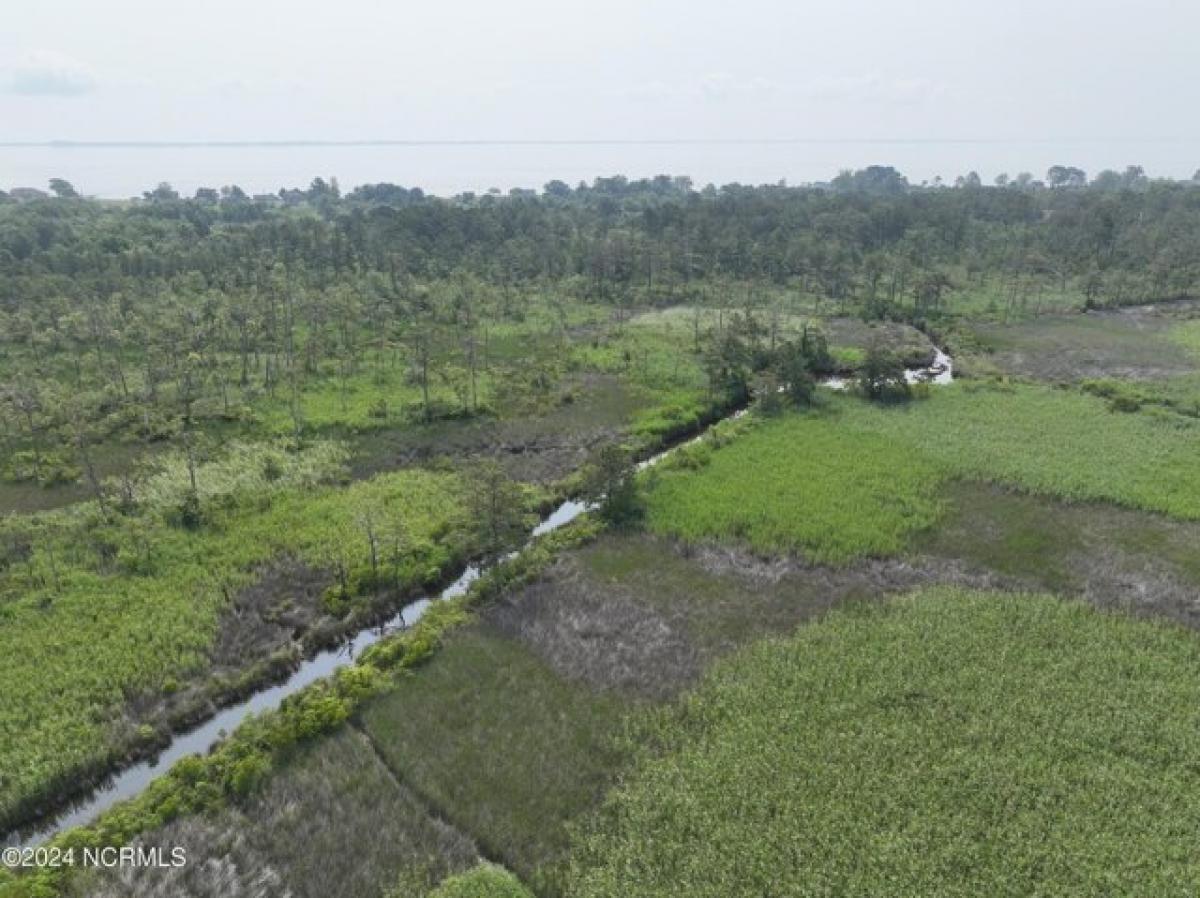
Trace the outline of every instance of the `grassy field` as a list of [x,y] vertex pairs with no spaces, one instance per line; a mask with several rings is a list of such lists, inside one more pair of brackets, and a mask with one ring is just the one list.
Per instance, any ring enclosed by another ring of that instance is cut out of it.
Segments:
[[520,644],[479,629],[456,634],[413,680],[370,704],[363,713],[363,728],[397,778],[441,812],[453,826],[474,836],[482,854],[517,872],[541,894],[555,894],[567,843],[567,823],[598,802],[622,757],[615,741],[627,708],[616,696],[600,694],[562,679]]
[[1000,323],[1027,321],[1046,314],[1075,311],[1083,308],[1087,299],[1083,291],[1070,284],[1064,292],[1058,285],[1051,287],[1044,284],[1039,288],[1031,284],[1026,285],[1020,296],[1014,298],[1009,277],[994,277],[982,282],[975,282],[965,268],[951,266],[950,275],[954,285],[944,299],[944,309],[955,315],[968,316],[973,320],[988,320]]
[[1191,418],[1200,418],[1200,375],[1190,373],[1152,381],[1140,381],[1109,378],[1090,379],[1082,383],[1081,387],[1085,392],[1105,398],[1112,409],[1125,411],[1152,410],[1156,407]]
[[816,561],[844,562],[866,555],[891,555],[904,550],[913,535],[934,526],[939,514],[941,485],[948,479],[980,480],[1070,501],[1106,501],[1184,519],[1200,519],[1200,422],[1184,416],[1111,412],[1102,398],[1077,392],[1034,386],[966,385],[935,389],[928,398],[899,406],[880,406],[845,397],[831,397],[822,409],[767,420],[718,449],[710,441],[683,451],[680,461],[650,475],[648,525],[654,530],[693,542],[722,539],[743,543],[761,552],[798,552]]
[[1200,518],[1200,465],[1195,464],[1200,446],[1200,422],[1183,417],[1112,413],[1101,399],[1076,392],[1035,386],[991,387],[961,384],[933,391],[928,400],[887,408],[851,400],[836,400],[839,426],[844,429],[848,446],[852,446],[856,434],[873,434],[904,450],[902,456],[924,456],[955,477],[986,480],[1073,501],[1103,500],[1187,519]]
[[370,551],[363,524],[369,517],[380,536],[387,568],[403,590],[434,579],[469,552],[471,539],[458,476],[413,470],[384,475],[343,488],[293,483],[272,492],[257,492],[243,484],[232,493],[220,493],[216,476],[207,499],[210,518],[199,530],[163,525],[155,501],[170,502],[176,483],[168,471],[147,494],[144,514],[103,523],[94,507],[84,506],[7,524],[8,544],[25,547],[0,574],[0,686],[6,700],[0,706],[0,822],[37,794],[51,794],[74,781],[80,772],[127,751],[142,736],[126,713],[126,703],[143,692],[170,693],[207,670],[221,615],[238,589],[253,583],[257,566],[285,553],[327,572],[335,584],[338,570],[362,572]]
[[693,451],[691,455],[709,459],[697,473],[686,468],[660,472],[649,496],[648,526],[690,541],[731,537],[764,552],[800,551],[817,561],[844,562],[863,555],[884,555],[898,553],[913,532],[932,524],[939,512],[935,494],[939,479],[938,468],[919,457],[898,455],[887,435],[850,434],[836,416],[815,413],[767,422],[713,452]]
[[431,816],[411,792],[398,783],[360,734],[348,728],[299,750],[284,769],[272,776],[256,799],[209,814],[185,817],[145,836],[144,844],[180,846],[188,852],[189,864],[179,869],[121,869],[96,872],[70,883],[71,898],[249,898],[266,894],[313,898],[358,898],[402,886],[404,898],[428,893],[443,877],[471,869],[479,858],[472,840]]
[[1200,357],[1200,320],[1191,320],[1175,326],[1169,333],[1169,337],[1195,357]]
[[868,895],[1193,894],[1200,885],[1193,835],[1200,823],[1199,731],[1194,710],[1200,698],[1200,642],[1184,631],[1107,615],[1051,598],[935,590],[889,604],[833,614],[787,639],[761,643],[721,665],[680,708],[664,711],[651,722],[635,770],[609,798],[573,854],[570,896],[613,896]]

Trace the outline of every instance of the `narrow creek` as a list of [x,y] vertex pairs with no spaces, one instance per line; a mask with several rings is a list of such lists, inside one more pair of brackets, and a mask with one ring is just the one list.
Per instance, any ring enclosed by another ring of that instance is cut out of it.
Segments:
[[[156,777],[167,771],[177,760],[192,754],[205,754],[248,716],[278,707],[284,698],[352,663],[363,650],[389,635],[412,626],[433,602],[464,595],[486,568],[470,564],[457,579],[438,594],[413,600],[385,623],[365,629],[334,648],[323,651],[305,661],[283,682],[270,686],[233,705],[228,706],[195,728],[175,735],[167,747],[155,757],[130,766],[113,775],[90,792],[64,804],[57,813],[3,836],[3,847],[37,845],[69,828],[86,824],[113,805],[137,795]],[[568,498],[544,518],[530,533],[531,540],[567,525],[589,509],[589,504]],[[932,365],[905,371],[909,383],[947,384],[953,380],[953,359],[938,347]],[[638,463],[639,470],[652,466],[678,448],[678,443]],[[832,377],[821,380],[823,386],[842,391],[849,385],[845,378]],[[729,418],[740,417],[746,409],[732,413]],[[508,560],[519,552],[520,548],[503,557]]]

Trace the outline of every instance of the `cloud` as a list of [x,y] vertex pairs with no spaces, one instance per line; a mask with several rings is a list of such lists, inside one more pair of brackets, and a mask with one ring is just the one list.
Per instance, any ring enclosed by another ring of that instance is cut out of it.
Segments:
[[13,93],[30,96],[57,96],[64,97],[77,96],[88,93],[95,88],[95,80],[88,68],[77,60],[54,51],[37,50],[26,53],[7,72],[8,89]]

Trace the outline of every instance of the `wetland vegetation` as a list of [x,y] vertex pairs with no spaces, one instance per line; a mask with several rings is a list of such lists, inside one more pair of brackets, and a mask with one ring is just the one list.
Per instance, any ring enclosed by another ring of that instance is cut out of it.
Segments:
[[[207,756],[183,759],[139,795],[51,844],[186,844],[185,871],[0,870],[0,896],[575,896],[680,894],[1185,894],[1200,884],[1191,852],[1200,577],[1200,327],[1197,187],[1182,183],[915,189],[881,168],[819,188],[703,188],[678,177],[441,200],[383,184],[342,195],[327,181],[264,200],[229,189],[185,199],[162,187],[137,203],[0,198],[0,831],[16,830],[193,724],[480,562],[496,562],[472,588],[232,733]],[[537,518],[571,495],[597,504],[565,529],[525,542]],[[954,355],[954,384],[921,382],[939,346]],[[679,446],[641,471],[632,461]]]

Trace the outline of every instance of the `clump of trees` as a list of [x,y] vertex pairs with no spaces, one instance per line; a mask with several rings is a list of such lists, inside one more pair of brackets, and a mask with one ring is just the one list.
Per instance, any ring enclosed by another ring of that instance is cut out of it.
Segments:
[[527,534],[526,501],[522,485],[511,478],[495,459],[484,459],[475,463],[467,472],[468,494],[468,509],[477,534],[479,547],[485,554],[494,556],[516,545]]
[[879,342],[873,342],[867,349],[857,380],[858,387],[864,396],[873,401],[880,402],[889,402],[900,401],[910,398],[912,391],[907,379],[906,370],[903,360]]
[[645,503],[636,476],[636,468],[628,452],[620,446],[609,444],[597,451],[592,458],[587,468],[583,493],[586,500],[596,505],[597,515],[614,529],[631,529],[640,524],[645,514]]
[[812,402],[818,377],[833,373],[834,366],[825,335],[816,327],[807,323],[802,326],[800,335],[793,339],[782,339],[749,309],[732,314],[727,322],[710,331],[704,344],[703,354],[710,395],[730,407],[744,406],[753,396],[765,412],[775,413],[787,402],[796,407],[805,407]]

